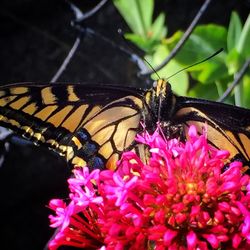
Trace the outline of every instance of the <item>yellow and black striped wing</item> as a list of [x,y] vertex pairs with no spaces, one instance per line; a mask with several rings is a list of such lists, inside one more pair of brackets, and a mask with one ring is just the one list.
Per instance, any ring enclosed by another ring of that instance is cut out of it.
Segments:
[[[93,143],[98,142],[98,146],[96,148],[98,154],[91,159],[90,166],[98,167],[96,163],[101,161],[100,156],[104,157],[105,167],[110,169],[114,169],[121,153],[126,150],[132,149],[135,145],[134,141],[136,133],[138,133],[139,127],[144,105],[143,99],[132,95],[131,95],[121,98],[110,103],[104,107],[90,119],[82,123],[81,128],[77,131],[76,136],[78,136],[78,144],[80,141],[80,148],[82,145],[80,138],[84,142],[79,134],[80,132],[85,138],[87,134]],[[83,147],[84,150],[79,152],[86,155],[86,147]],[[77,155],[75,157],[77,160]]]
[[10,128],[19,134],[24,136],[37,144],[42,144],[54,150],[65,157],[69,161],[74,164],[83,165],[87,164],[95,168],[101,168],[105,167],[106,161],[109,161],[109,167],[113,166],[112,159],[116,159],[118,154],[123,150],[129,147],[134,140],[135,132],[138,128],[143,104],[139,94],[134,96],[135,90],[128,88],[96,86],[80,84],[16,84],[2,87],[0,93],[0,125]]
[[[107,86],[95,86],[80,84],[18,84],[1,87],[0,94],[0,124],[11,129],[38,144],[42,144],[64,156],[67,160],[74,165],[88,166],[94,168],[114,168],[120,154],[125,150],[133,149],[135,145],[134,138],[139,129],[140,120],[151,133],[154,129],[158,120],[170,133],[166,136],[171,137],[181,135],[192,123],[201,131],[206,126],[210,143],[220,149],[225,149],[229,151],[232,159],[239,159],[249,166],[250,158],[250,110],[220,103],[185,97],[177,97],[172,94],[169,84],[159,80],[157,85],[150,90],[144,91],[133,88],[127,88]],[[140,156],[144,155],[143,151]]]
[[176,102],[175,113],[171,121],[175,124],[183,124],[185,128],[192,124],[196,126],[200,131],[207,126],[208,138],[211,144],[220,149],[229,150],[231,159],[237,159],[243,161],[246,165],[250,166],[250,110],[234,106],[221,103],[204,100],[185,97],[177,97]]

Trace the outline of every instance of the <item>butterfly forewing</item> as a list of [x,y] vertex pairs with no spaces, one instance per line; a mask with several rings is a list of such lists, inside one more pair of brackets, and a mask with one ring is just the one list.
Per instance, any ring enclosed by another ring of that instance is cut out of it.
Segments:
[[[0,124],[10,128],[22,135],[38,144],[44,144],[48,147],[53,149],[70,160],[74,160],[74,164],[83,165],[92,160],[91,164],[104,165],[104,161],[110,158],[113,152],[117,153],[128,146],[134,137],[135,131],[138,127],[139,123],[139,109],[143,108],[139,98],[131,95],[132,91],[128,88],[124,88],[110,87],[95,86],[80,84],[17,84],[3,87],[0,92]],[[118,134],[122,135],[127,138],[122,142],[118,139]],[[103,144],[103,138],[110,140],[110,144]],[[127,117],[132,124],[131,129],[126,121]],[[94,159],[100,153],[100,158]]]

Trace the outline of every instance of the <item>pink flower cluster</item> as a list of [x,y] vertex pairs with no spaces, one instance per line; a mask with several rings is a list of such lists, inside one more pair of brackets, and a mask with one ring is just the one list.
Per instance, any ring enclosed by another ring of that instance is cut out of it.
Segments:
[[148,145],[150,152],[148,163],[144,164],[135,153],[131,152],[124,153],[115,171],[107,170],[103,171],[95,170],[90,173],[88,168],[75,168],[73,178],[68,179],[70,194],[68,204],[61,200],[51,200],[49,207],[55,211],[55,216],[50,215],[51,227],[58,227],[58,232],[49,245],[50,250],[54,250],[63,245],[87,249],[116,250],[128,249],[132,250],[155,249],[183,250],[230,249],[250,249],[250,179],[248,175],[244,175],[241,162],[228,163],[225,167],[229,153],[225,151],[216,149],[209,145],[205,134],[199,136],[194,126],[189,129],[187,142],[182,143],[175,139],[169,140],[163,139],[157,130],[152,136],[147,133],[137,138],[138,142]]

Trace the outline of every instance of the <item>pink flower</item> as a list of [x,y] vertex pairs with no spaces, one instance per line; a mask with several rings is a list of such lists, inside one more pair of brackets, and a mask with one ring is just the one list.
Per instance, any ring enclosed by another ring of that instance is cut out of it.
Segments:
[[176,139],[167,140],[163,138],[158,130],[152,135],[145,133],[137,138],[138,142],[148,145],[150,154],[147,164],[143,163],[134,152],[125,152],[118,163],[116,171],[106,170],[101,172],[96,170],[90,173],[87,168],[74,170],[74,177],[69,179],[70,201],[67,206],[62,200],[51,200],[50,207],[57,214],[50,217],[52,227],[58,227],[59,231],[55,237],[50,243],[50,249],[56,249],[60,246],[65,245],[88,249],[114,250],[123,249],[154,249],[158,250],[165,249],[175,250],[180,249],[186,250],[199,249],[250,249],[250,179],[248,175],[244,175],[241,163],[236,161],[232,163],[228,162],[229,152],[216,149],[209,145],[205,134],[198,136],[195,127],[191,126],[185,143],[180,142]]

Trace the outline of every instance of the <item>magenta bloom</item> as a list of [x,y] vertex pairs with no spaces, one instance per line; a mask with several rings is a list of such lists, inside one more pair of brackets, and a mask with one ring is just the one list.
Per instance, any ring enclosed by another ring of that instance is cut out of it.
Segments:
[[114,250],[127,249],[133,250],[154,249],[159,250],[168,249],[172,250],[213,249],[250,249],[250,179],[248,175],[244,175],[241,162],[228,163],[227,159],[229,155],[228,151],[218,150],[209,145],[205,135],[198,136],[196,130],[192,125],[189,130],[187,142],[181,143],[177,139],[167,140],[163,139],[157,130],[152,136],[147,133],[137,137],[138,142],[148,145],[150,152],[148,163],[143,163],[135,153],[131,152],[124,153],[115,171],[107,170],[101,172],[96,170],[89,174],[88,168],[74,170],[74,177],[69,179],[70,199],[67,205],[62,200],[51,200],[49,207],[55,211],[56,215],[50,216],[51,226],[59,229],[57,234],[50,244],[50,249],[52,250],[64,245],[88,249]]

